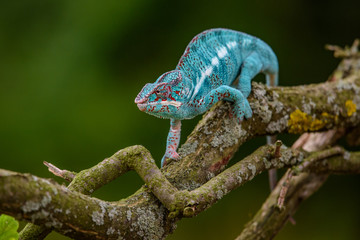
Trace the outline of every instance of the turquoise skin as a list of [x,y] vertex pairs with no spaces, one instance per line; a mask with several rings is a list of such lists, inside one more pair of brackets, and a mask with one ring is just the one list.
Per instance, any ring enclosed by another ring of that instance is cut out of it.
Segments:
[[[146,84],[134,101],[140,110],[158,117],[171,119],[170,130],[168,135],[166,151],[162,161],[162,167],[167,158],[178,159],[179,155],[175,152],[179,144],[182,119],[189,119],[205,112],[217,102],[223,100],[234,102],[233,113],[239,124],[243,119],[252,117],[252,111],[247,99],[251,90],[251,80],[260,72],[266,74],[267,85],[277,85],[278,79],[278,63],[276,55],[268,45],[258,38],[241,32],[227,29],[211,29],[203,32],[194,37],[188,45],[175,70],[162,74],[153,84]],[[233,87],[233,82],[239,77],[237,85]]]

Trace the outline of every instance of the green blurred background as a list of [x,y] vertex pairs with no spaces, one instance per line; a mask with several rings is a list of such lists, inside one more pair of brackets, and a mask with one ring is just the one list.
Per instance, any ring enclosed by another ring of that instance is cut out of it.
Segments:
[[[144,0],[74,1],[70,0],[56,1],[35,0],[29,1],[10,1],[0,0],[0,168],[29,173],[48,178],[53,177],[41,163],[46,160],[62,168],[77,171],[90,167],[122,148],[136,144],[142,144],[152,152],[153,157],[159,161],[164,151],[169,122],[140,112],[133,101],[145,83],[154,81],[163,72],[173,69],[191,38],[205,29],[216,27],[224,27],[246,32],[261,38],[271,45],[280,60],[280,85],[295,85],[325,81],[338,62],[323,46],[328,43],[342,45],[351,44],[356,37],[360,37],[360,1],[345,0],[341,1],[282,0],[276,1],[255,0],[233,1],[189,1]],[[360,176],[332,176],[322,189],[302,205],[295,217],[297,225],[293,226],[288,223],[276,239],[360,239]],[[245,186],[231,193],[210,209],[193,219],[185,219],[179,222],[177,230],[167,239],[232,239],[239,234],[243,226],[256,212],[268,194],[267,175],[263,174]],[[134,173],[129,173],[96,192],[94,196],[108,200],[116,200],[131,194],[142,185],[141,179]],[[265,142],[264,138],[251,141],[243,146],[232,162],[236,162]],[[183,121],[182,143],[196,124],[198,119]],[[296,136],[282,135],[282,139],[290,146]],[[53,232],[47,239],[68,239]],[[257,80],[264,80],[262,75]]]

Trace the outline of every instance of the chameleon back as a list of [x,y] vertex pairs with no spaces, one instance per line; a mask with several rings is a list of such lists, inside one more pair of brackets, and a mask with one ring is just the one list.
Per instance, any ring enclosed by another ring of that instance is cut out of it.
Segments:
[[263,57],[264,65],[269,66],[265,68],[270,73],[277,73],[278,69],[276,56],[268,45],[261,40],[248,34],[232,30],[224,29],[210,29],[201,33],[194,37],[188,45],[184,53],[180,59],[176,69],[182,71],[188,78],[192,80],[195,87],[192,97],[201,98],[207,93],[206,89],[214,89],[222,85],[231,85],[235,79],[239,76],[241,66],[244,60],[254,51],[260,51]]

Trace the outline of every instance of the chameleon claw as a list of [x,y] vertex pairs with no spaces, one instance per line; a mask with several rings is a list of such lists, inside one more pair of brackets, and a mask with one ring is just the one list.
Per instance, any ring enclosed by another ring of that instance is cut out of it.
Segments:
[[161,168],[167,165],[166,157],[164,155],[161,161]]
[[171,159],[175,159],[176,160],[180,158],[179,154],[177,152],[173,152],[171,156]]
[[233,116],[231,117],[235,117],[238,124],[240,124],[244,119],[244,113],[241,109],[240,107],[236,106],[234,106],[232,113]]
[[174,151],[170,153],[166,153],[163,157],[161,161],[161,167],[163,167],[167,165],[168,161],[167,161],[168,159],[173,160],[178,160],[180,158],[179,154],[175,151]]
[[249,108],[245,110],[245,118],[248,119],[252,117],[252,112],[251,108]]
[[244,118],[248,119],[252,117],[252,111],[249,103],[247,99],[243,99],[241,103],[240,104],[236,104],[233,109],[233,115],[236,116],[237,120],[238,123],[240,124],[244,119]]
[[244,102],[245,107],[244,105],[245,111],[245,118],[248,119],[252,117],[252,110],[249,103],[247,99],[245,99],[245,104]]

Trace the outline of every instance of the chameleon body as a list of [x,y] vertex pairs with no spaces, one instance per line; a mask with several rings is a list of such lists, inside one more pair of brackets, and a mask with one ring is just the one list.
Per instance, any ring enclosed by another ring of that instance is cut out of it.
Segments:
[[[268,85],[277,85],[278,65],[277,57],[269,46],[259,38],[237,31],[226,29],[210,29],[199,34],[192,39],[174,70],[164,73],[153,83],[146,84],[136,98],[135,102],[140,110],[158,117],[170,119],[170,129],[167,140],[166,151],[161,164],[164,165],[167,158],[176,159],[180,157],[176,152],[180,140],[181,120],[192,118],[203,113],[220,100],[234,101],[233,110],[233,115],[239,123],[245,118],[252,117],[252,111],[247,99],[251,90],[251,81],[254,76],[261,72],[265,74]],[[237,77],[239,77],[238,84],[233,85]]]

